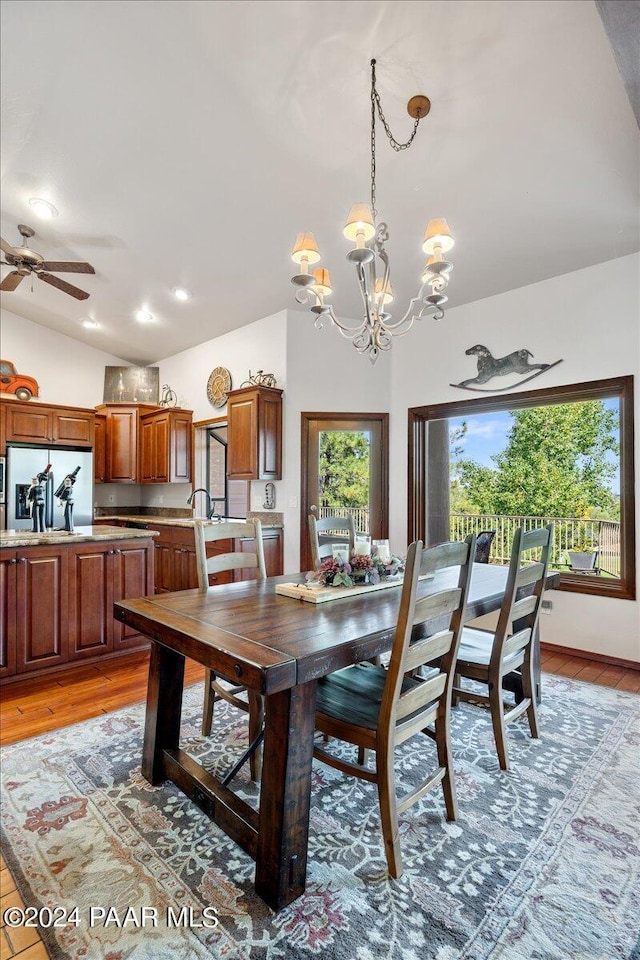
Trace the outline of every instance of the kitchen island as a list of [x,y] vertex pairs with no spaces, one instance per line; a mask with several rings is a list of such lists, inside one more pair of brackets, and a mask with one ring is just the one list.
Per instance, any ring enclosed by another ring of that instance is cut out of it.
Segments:
[[141,597],[154,593],[154,532],[101,524],[79,527],[71,534],[64,531],[35,532],[20,530],[3,531],[0,535],[0,681],[9,682],[20,677],[59,671],[79,663],[116,656],[148,645],[147,638],[113,620],[113,602]]

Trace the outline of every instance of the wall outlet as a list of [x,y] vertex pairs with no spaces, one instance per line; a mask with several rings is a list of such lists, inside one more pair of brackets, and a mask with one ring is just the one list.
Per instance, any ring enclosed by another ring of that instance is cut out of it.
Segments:
[[162,495],[160,495],[157,497],[158,505],[163,505],[164,501],[164,496]]
[[113,504],[115,501],[115,497],[113,494],[109,494],[107,498],[107,500],[109,504]]
[[540,612],[543,614],[550,615],[553,608],[553,604],[551,600],[547,600],[543,599],[541,603],[541,608]]
[[289,498],[289,507],[292,508],[298,508],[298,498],[295,496],[293,496]]

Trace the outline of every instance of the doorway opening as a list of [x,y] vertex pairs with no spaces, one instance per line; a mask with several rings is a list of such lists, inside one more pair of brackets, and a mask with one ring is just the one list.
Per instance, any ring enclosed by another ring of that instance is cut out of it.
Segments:
[[301,478],[301,570],[308,570],[312,565],[308,532],[308,516],[311,511],[319,518],[354,516],[357,532],[366,534],[375,539],[388,538],[388,414],[332,413],[302,413]]

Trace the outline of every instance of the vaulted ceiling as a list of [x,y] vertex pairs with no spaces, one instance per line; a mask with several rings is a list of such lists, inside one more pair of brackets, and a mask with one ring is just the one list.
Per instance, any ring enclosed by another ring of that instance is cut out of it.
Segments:
[[[638,250],[638,129],[599,14],[592,0],[336,0],[130,1],[4,0],[2,18],[2,237],[18,245],[17,223],[28,223],[38,231],[30,245],[48,258],[89,260],[97,275],[79,278],[91,297],[83,304],[38,281],[1,296],[4,308],[137,363],[158,360],[295,303],[289,255],[297,230],[313,230],[333,279],[336,312],[356,317],[360,306],[341,228],[351,202],[369,197],[369,59],[376,56],[382,102],[396,136],[403,140],[411,129],[405,102],[415,93],[427,93],[433,105],[411,149],[396,155],[378,131],[378,207],[389,226],[393,286],[399,304],[416,294],[424,261],[420,243],[428,219],[445,215],[456,237],[449,305],[469,302]],[[60,213],[53,221],[37,221],[27,201],[33,196],[51,200]],[[175,284],[189,288],[194,298],[181,305],[170,293]],[[137,324],[133,313],[143,305],[154,315],[153,323]],[[88,315],[100,322],[99,330],[85,331],[79,321]]]

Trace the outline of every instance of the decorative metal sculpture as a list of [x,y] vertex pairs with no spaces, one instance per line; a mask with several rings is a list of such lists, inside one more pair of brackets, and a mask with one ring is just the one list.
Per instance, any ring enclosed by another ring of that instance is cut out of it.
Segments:
[[[530,363],[528,359],[534,357],[530,350],[524,349],[518,350],[500,358],[495,358],[485,345],[476,344],[465,351],[465,356],[477,356],[477,376],[449,386],[476,392],[500,392],[513,389],[531,380],[563,361],[559,360],[552,363]],[[504,387],[483,389],[471,384],[484,384],[496,377],[508,375],[514,373],[529,373],[526,377],[518,382]]]
[[276,386],[276,376],[270,373],[265,374],[262,370],[258,370],[254,376],[249,370],[249,378],[242,383],[240,387],[253,386],[263,386],[272,388]]
[[72,472],[65,477],[55,492],[54,496],[60,501],[60,505],[64,504],[64,530],[70,533],[74,533],[73,516],[73,508],[74,504],[73,487],[75,483],[81,467],[77,466]]
[[33,478],[32,482],[27,494],[27,500],[30,505],[32,520],[32,532],[45,532],[44,510],[45,512],[45,491],[44,487],[51,467],[51,462],[46,467]]
[[160,401],[160,406],[165,407],[173,407],[177,406],[177,394],[171,389],[169,385],[166,384],[162,386],[162,397]]

